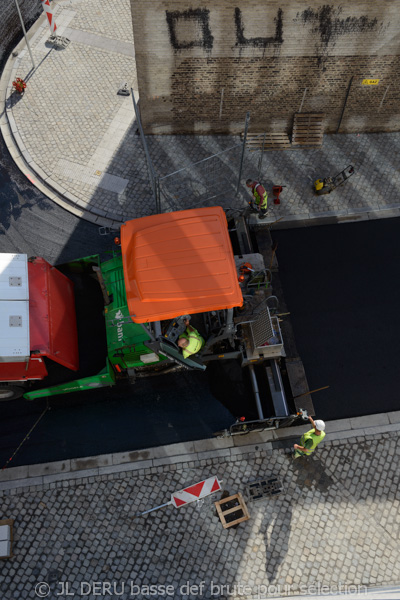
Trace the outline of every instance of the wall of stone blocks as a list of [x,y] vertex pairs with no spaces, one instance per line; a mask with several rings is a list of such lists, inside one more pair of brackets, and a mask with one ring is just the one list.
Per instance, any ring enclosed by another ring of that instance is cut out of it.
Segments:
[[[145,131],[149,133],[238,133],[242,131],[246,112],[252,113],[250,131],[273,131],[290,133],[295,112],[323,112],[325,132],[336,132],[341,119],[340,132],[400,131],[400,0],[354,0],[345,4],[335,0],[328,4],[312,0],[308,2],[292,0],[131,0],[141,111]],[[365,85],[367,80],[379,80],[376,85]]]

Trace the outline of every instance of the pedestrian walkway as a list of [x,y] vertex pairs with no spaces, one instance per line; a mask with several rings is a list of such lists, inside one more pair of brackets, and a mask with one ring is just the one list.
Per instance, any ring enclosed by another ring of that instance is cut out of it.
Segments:
[[[399,483],[400,461],[400,412],[327,423],[327,437],[312,456],[292,461],[288,449],[308,426],[252,434],[242,437],[198,441],[128,453],[8,469],[0,475],[0,493],[3,517],[15,519],[14,558],[2,564],[0,589],[3,599],[44,597],[103,598],[219,598],[235,600],[252,600],[298,594],[314,597],[339,592],[364,600],[368,588],[399,585],[400,579],[400,502]],[[217,476],[230,494],[243,493],[251,518],[234,529],[223,529],[213,504],[222,494],[179,508],[168,506],[136,519],[135,514],[168,502],[172,493],[211,476]],[[273,476],[279,478],[283,486],[282,493],[272,498],[249,500],[248,483]]]
[[[116,94],[125,81],[139,99],[129,0],[121,0],[118,4],[100,3],[96,0],[60,0],[53,8],[59,34],[71,40],[67,48],[58,50],[48,43],[49,31],[43,15],[28,32],[36,68],[32,69],[31,60],[24,40],[18,45],[3,71],[0,87],[0,119],[2,134],[13,157],[20,169],[43,193],[77,215],[101,225],[116,225],[125,220],[153,213],[156,209],[147,171],[145,157],[135,118],[132,99]],[[400,133],[378,134],[325,135],[322,149],[274,151],[264,153],[260,177],[270,194],[268,222],[278,221],[284,227],[325,222],[341,222],[400,215],[399,179]],[[157,174],[164,176],[241,142],[233,136],[164,136],[148,136],[149,149]],[[230,164],[220,163],[228,182],[226,194],[217,196],[215,202],[224,206],[244,207],[249,196],[244,180],[259,176],[259,154],[247,151],[239,194],[235,196],[240,157]],[[335,175],[349,164],[354,164],[356,174],[332,194],[318,197],[313,194],[313,180]],[[13,93],[12,82],[16,77],[21,77],[28,83],[24,96]],[[188,208],[195,204],[197,190],[193,189],[192,200],[176,198],[172,209]],[[272,185],[284,185],[280,205],[272,203]],[[167,203],[161,207],[169,211],[172,207]],[[191,186],[190,172],[186,181]]]

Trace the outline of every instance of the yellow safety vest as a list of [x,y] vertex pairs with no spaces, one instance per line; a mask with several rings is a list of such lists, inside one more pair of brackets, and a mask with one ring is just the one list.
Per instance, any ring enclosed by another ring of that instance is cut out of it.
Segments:
[[258,183],[257,183],[253,190],[253,195],[255,199],[256,204],[262,208],[265,209],[267,208],[267,203],[268,195],[266,191],[264,193],[262,197],[258,194],[257,189],[258,186],[262,184]]
[[305,442],[307,439],[311,439],[313,443],[313,445],[310,449],[306,449],[301,452],[305,452],[308,455],[312,453],[315,449],[318,444],[323,440],[325,436],[325,432],[323,431],[322,430],[319,436],[315,435],[315,429],[312,429],[302,435],[300,441],[300,445],[304,447],[305,447]]
[[187,347],[182,349],[182,353],[184,358],[186,358],[200,351],[203,346],[205,341],[195,328],[192,332],[187,330],[182,334],[178,337],[188,339],[189,343]]

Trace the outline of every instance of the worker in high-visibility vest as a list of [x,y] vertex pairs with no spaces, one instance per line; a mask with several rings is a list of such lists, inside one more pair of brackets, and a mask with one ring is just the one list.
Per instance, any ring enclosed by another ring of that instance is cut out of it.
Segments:
[[309,419],[313,428],[302,435],[300,440],[300,444],[294,444],[293,458],[297,458],[301,456],[307,456],[311,454],[315,449],[320,442],[324,439],[325,435],[325,425],[324,421],[320,420],[314,421],[310,415]]
[[262,184],[256,181],[250,180],[252,179],[247,179],[246,183],[247,187],[251,188],[251,189],[256,207],[259,213],[259,218],[264,219],[267,215],[267,207],[268,195],[265,189]]
[[196,329],[190,325],[188,317],[184,322],[186,329],[184,333],[180,335],[178,341],[178,345],[182,350],[183,358],[187,358],[192,355],[198,353],[204,345],[205,341]]

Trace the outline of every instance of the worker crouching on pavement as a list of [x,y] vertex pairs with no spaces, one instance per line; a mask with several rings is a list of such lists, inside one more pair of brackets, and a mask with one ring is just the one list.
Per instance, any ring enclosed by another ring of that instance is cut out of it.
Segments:
[[187,358],[192,355],[198,353],[204,345],[205,341],[195,328],[192,327],[189,323],[189,319],[185,319],[184,324],[186,325],[186,329],[184,333],[180,335],[177,343],[180,348],[182,348],[183,358]]
[[313,428],[302,435],[300,440],[300,444],[294,444],[293,457],[295,459],[301,456],[307,456],[311,454],[315,449],[318,444],[324,439],[325,435],[325,425],[324,421],[320,420],[314,421],[310,415],[309,419]]
[[251,188],[251,189],[256,207],[259,213],[259,218],[264,219],[267,215],[267,207],[268,195],[264,187],[259,182],[251,180],[252,179],[247,179],[246,184],[247,187]]

